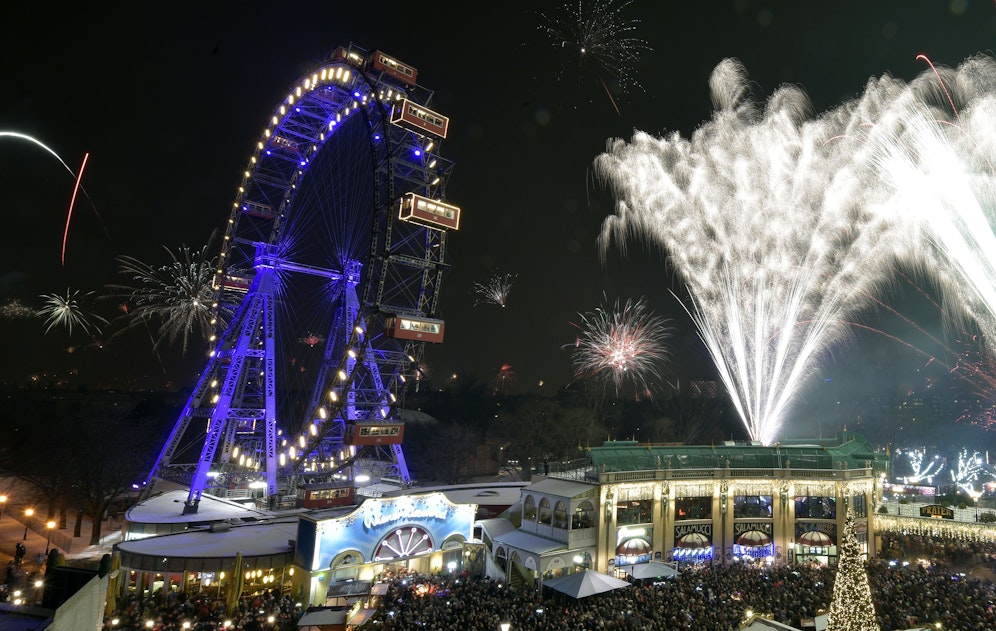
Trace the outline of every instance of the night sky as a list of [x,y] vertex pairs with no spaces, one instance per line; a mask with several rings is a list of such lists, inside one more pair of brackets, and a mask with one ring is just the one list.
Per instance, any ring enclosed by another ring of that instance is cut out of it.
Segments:
[[[456,163],[445,197],[464,209],[464,224],[447,242],[452,267],[443,284],[439,315],[446,320],[447,342],[426,352],[434,380],[459,372],[491,382],[502,364],[511,364],[519,377],[517,390],[552,394],[571,380],[572,321],[604,302],[644,296],[659,314],[674,318],[673,379],[713,378],[711,364],[670,289],[679,289],[660,255],[633,246],[625,259],[615,248],[602,261],[595,240],[613,201],[591,174],[591,164],[611,137],[629,138],[634,130],[690,133],[712,114],[707,81],[717,62],[732,56],[744,62],[761,100],[783,82],[802,85],[819,113],[858,95],[870,77],[888,73],[909,81],[928,68],[914,57],[923,52],[938,64],[954,66],[973,54],[992,54],[996,23],[993,1],[703,2],[631,2],[623,15],[641,21],[635,34],[653,47],[632,70],[644,88],[617,95],[619,114],[597,83],[578,84],[569,71],[562,77],[556,49],[539,29],[538,10],[557,15],[559,3],[514,1],[493,3],[319,2],[114,3],[118,8],[60,10],[38,3],[5,8],[0,53],[0,130],[31,134],[55,149],[75,171],[87,151],[91,155],[82,184],[90,198],[77,202],[64,268],[60,263],[63,229],[74,178],[51,156],[27,143],[0,138],[0,191],[6,238],[0,254],[0,302],[15,299],[37,306],[39,294],[74,289],[98,291],[116,279],[114,257],[123,253],[150,262],[167,260],[163,247],[202,246],[225,223],[248,157],[270,113],[292,84],[342,43],[381,50],[418,69],[419,83],[435,91],[432,107],[452,119],[441,153]],[[126,336],[88,349],[86,337],[44,332],[40,320],[3,319],[3,379],[18,384],[32,374],[79,371],[79,380],[90,384],[156,388],[191,386],[204,362],[197,348],[183,359],[175,349],[163,349],[158,361],[141,335]],[[888,388],[915,387],[923,359],[883,336],[870,335],[854,346],[837,349],[824,371],[837,392],[816,391],[807,404],[880,387],[867,368],[892,380]],[[474,304],[473,283],[485,281],[494,270],[518,275],[506,309]],[[897,308],[937,330],[936,314],[896,297]],[[911,329],[890,331],[917,346]],[[900,326],[869,313],[872,326]]]

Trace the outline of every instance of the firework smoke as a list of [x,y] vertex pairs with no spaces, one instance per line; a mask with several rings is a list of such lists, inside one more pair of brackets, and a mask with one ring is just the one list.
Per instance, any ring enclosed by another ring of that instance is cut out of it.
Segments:
[[829,347],[847,338],[846,318],[851,317],[886,280],[899,240],[884,210],[886,194],[874,176],[865,129],[903,91],[903,83],[887,78],[870,82],[861,98],[811,120],[807,117],[812,108],[807,96],[796,86],[781,87],[761,109],[752,101],[744,68],[734,60],[725,60],[714,70],[710,84],[716,111],[688,140],[676,133],[659,139],[638,131],[629,143],[614,139],[595,163],[597,173],[611,184],[617,199],[616,214],[605,221],[601,238],[604,253],[613,241],[625,246],[627,238],[645,239],[664,250],[683,279],[691,298],[687,308],[752,439],[771,444],[785,420],[788,407]]
[[580,379],[591,379],[613,387],[617,395],[628,385],[633,386],[640,395],[651,392],[665,381],[663,375],[670,357],[670,350],[666,343],[672,332],[669,321],[654,314],[641,297],[636,303],[628,299],[621,308],[618,299],[612,309],[601,307],[580,316],[579,333],[572,347],[575,376]]

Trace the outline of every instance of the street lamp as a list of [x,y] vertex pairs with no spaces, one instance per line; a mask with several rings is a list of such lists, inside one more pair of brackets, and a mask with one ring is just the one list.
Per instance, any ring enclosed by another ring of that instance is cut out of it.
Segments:
[[6,504],[8,500],[8,496],[4,495],[0,495],[0,521],[2,521],[3,513]]
[[969,491],[969,495],[973,498],[975,506],[975,521],[978,522],[979,520],[978,502],[983,492],[977,490],[973,490]]
[[50,546],[51,535],[52,531],[56,526],[56,522],[51,520],[46,523],[47,533],[47,538],[45,554],[48,555]]
[[500,622],[500,627],[501,631],[509,631],[511,624],[507,622],[502,622],[501,624]]
[[24,510],[25,518],[25,527],[24,531],[23,540],[26,540],[28,535],[28,524],[32,515],[34,514],[34,508],[28,508]]

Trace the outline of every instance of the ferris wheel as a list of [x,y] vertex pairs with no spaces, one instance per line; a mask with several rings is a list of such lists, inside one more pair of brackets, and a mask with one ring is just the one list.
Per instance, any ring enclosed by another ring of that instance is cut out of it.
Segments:
[[164,446],[146,483],[165,478],[191,486],[183,512],[195,513],[203,492],[222,495],[263,488],[272,502],[293,495],[304,481],[334,489],[352,489],[359,474],[411,483],[402,448],[404,424],[400,409],[407,383],[418,382],[425,342],[441,343],[445,324],[435,316],[446,259],[446,233],[459,228],[461,209],[442,200],[453,163],[440,156],[440,144],[447,134],[449,119],[429,108],[433,93],[417,84],[417,70],[379,51],[369,52],[351,45],[337,48],[326,62],[297,81],[273,111],[243,173],[228,221],[215,281],[218,334],[205,369]]

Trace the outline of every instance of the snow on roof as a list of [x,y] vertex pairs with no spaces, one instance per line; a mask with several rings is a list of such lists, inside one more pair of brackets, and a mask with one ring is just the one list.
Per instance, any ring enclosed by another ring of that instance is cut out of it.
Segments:
[[592,493],[597,487],[596,485],[555,478],[544,478],[523,488],[523,493],[536,492],[561,497],[572,498],[581,496]]
[[493,518],[491,519],[480,520],[476,523],[481,526],[493,539],[516,530],[514,524],[509,520],[505,518]]
[[566,549],[566,544],[553,541],[527,533],[516,530],[494,537],[494,541],[500,543],[531,553],[542,555],[557,550]]
[[252,557],[292,553],[295,547],[289,542],[297,538],[298,519],[294,518],[270,523],[236,525],[222,532],[210,532],[207,528],[122,542],[114,547],[124,552],[141,555],[192,558],[233,557],[240,552],[247,557]]
[[131,522],[142,523],[196,523],[215,522],[238,519],[246,519],[255,520],[271,518],[273,514],[226,499],[206,494],[202,495],[198,508],[197,513],[184,515],[183,508],[188,496],[188,490],[174,490],[157,495],[136,504],[126,512],[126,519]]

